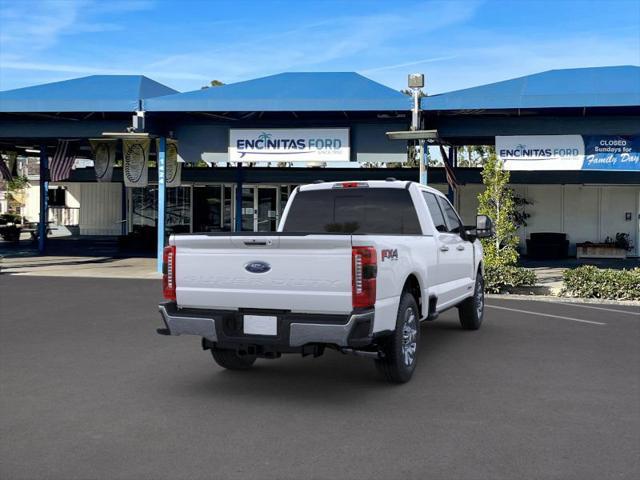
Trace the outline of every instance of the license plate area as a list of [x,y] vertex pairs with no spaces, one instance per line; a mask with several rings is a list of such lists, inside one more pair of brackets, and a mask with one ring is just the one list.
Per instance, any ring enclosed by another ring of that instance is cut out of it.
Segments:
[[278,333],[277,328],[278,320],[277,316],[253,315],[243,314],[243,334],[248,335],[277,336]]

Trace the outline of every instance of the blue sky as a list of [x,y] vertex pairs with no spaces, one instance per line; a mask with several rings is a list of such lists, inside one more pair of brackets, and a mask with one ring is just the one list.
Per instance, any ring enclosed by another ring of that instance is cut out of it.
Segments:
[[548,1],[403,1],[399,0],[377,1],[266,1],[200,1],[136,0],[122,1],[66,0],[60,1],[0,0],[0,90],[8,89],[93,74],[143,74],[182,91],[198,89],[213,78],[229,83],[286,71],[356,71],[395,88],[404,88],[408,72],[418,71],[427,74],[427,93],[437,93],[557,68],[630,64],[640,65],[640,0],[580,1],[562,0]]

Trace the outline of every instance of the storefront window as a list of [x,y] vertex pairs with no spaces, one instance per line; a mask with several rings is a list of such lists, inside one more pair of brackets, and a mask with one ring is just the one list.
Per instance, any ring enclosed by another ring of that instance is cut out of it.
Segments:
[[[156,186],[150,186],[143,188],[131,188],[131,223],[133,232],[138,232],[142,230],[153,229],[157,228],[157,196],[158,190]],[[191,208],[190,199],[190,187],[184,187],[166,188],[166,230],[168,234],[173,233],[182,233],[189,232],[191,219],[190,212]]]
[[187,233],[190,231],[191,217],[191,198],[190,187],[175,187],[166,189],[166,227],[168,233]]
[[157,215],[157,187],[152,186],[143,188],[131,188],[131,219],[132,231],[137,231],[144,227],[156,227]]

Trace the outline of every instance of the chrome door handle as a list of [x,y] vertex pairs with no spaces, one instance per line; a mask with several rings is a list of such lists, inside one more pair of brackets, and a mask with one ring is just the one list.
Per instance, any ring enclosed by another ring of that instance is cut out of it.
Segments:
[[462,245],[459,245],[455,248],[459,251],[462,251],[466,248]]
[[440,247],[440,251],[445,252],[449,250],[450,249],[446,246],[444,245]]

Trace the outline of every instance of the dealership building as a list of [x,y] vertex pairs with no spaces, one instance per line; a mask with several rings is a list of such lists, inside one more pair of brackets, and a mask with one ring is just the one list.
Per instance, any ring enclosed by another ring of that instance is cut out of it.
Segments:
[[[407,141],[389,139],[387,132],[408,131],[411,127],[411,97],[355,73],[286,73],[182,94],[143,76],[94,76],[0,92],[0,152],[40,158],[40,167],[57,157],[61,140],[70,140],[78,158],[95,159],[95,165],[83,167],[80,160],[67,179],[52,183],[46,170],[32,165],[24,215],[36,221],[43,204],[51,220],[79,236],[121,237],[122,243],[142,245],[154,252],[170,232],[274,231],[290,194],[297,185],[315,181],[384,179],[419,180],[418,169],[400,166],[407,160]],[[525,199],[526,225],[519,229],[523,254],[532,233],[549,232],[564,233],[569,241],[569,255],[576,255],[576,243],[600,242],[626,232],[633,246],[629,256],[640,254],[640,66],[623,66],[550,71],[487,85],[422,98],[419,130],[431,131],[430,140],[441,146],[456,182],[440,167],[428,167],[427,182],[449,195],[466,223],[473,223],[482,186],[480,168],[458,166],[459,148],[468,145],[492,145],[511,171],[511,183],[518,196]],[[39,195],[44,187],[50,194]]]

